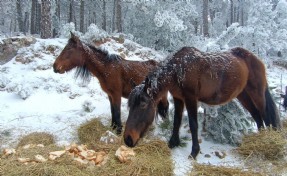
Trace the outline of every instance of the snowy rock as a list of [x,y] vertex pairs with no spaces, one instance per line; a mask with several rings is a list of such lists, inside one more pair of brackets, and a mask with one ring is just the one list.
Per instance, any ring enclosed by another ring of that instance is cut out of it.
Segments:
[[1,65],[9,61],[14,57],[15,57],[19,48],[30,46],[32,44],[36,42],[36,39],[32,37],[21,37],[17,38],[11,38],[3,39],[1,43],[0,44],[0,65]]

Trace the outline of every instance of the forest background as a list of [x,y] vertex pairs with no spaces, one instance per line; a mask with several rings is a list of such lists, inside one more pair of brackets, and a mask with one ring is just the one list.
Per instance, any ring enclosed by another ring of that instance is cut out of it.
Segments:
[[174,51],[183,46],[194,46],[205,51],[216,51],[229,48],[235,46],[241,46],[252,51],[267,62],[275,57],[285,57],[287,53],[287,4],[286,0],[259,0],[257,1],[247,0],[141,0],[43,0],[0,0],[0,34],[2,38],[21,34],[28,35],[32,34],[44,38],[50,38],[61,37],[64,30],[72,30],[84,33],[90,30],[91,25],[95,25],[109,34],[116,33],[122,33],[128,38],[143,45],[157,50]]

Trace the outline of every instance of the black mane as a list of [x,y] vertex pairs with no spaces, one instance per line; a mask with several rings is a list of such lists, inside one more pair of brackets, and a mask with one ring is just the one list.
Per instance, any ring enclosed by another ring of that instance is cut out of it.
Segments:
[[139,84],[141,85],[136,86],[132,91],[129,96],[128,101],[128,107],[133,107],[134,105],[138,105],[140,103],[141,97],[140,99],[141,94],[143,91],[145,85],[143,84]]
[[[84,48],[85,46],[92,50],[95,53],[99,53],[105,55],[105,58],[103,59],[104,63],[119,62],[123,60],[124,59],[120,56],[116,54],[109,54],[107,50],[99,48],[96,47],[90,44],[84,43],[83,44]],[[82,66],[78,66],[76,69],[75,76],[76,80],[79,76],[85,83],[90,81],[91,79],[92,74],[91,73],[86,66],[86,65]]]
[[120,61],[121,61],[124,59],[120,56],[116,54],[111,54],[106,50],[102,48],[98,48],[90,44],[84,44],[88,47],[94,52],[96,53],[100,53],[106,55],[105,60],[103,61],[107,62]]

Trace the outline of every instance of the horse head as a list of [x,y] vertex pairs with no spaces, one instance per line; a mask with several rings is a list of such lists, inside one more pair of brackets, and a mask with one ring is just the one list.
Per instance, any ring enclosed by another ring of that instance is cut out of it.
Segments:
[[125,128],[124,135],[124,140],[126,145],[130,147],[134,147],[137,143],[140,138],[144,135],[148,128],[152,123],[154,119],[156,110],[156,105],[153,99],[147,94],[147,90],[143,84],[141,84],[133,89],[129,96],[128,105],[130,109],[129,108],[129,113]]
[[56,73],[64,74],[63,73],[67,72],[65,71],[69,71],[74,68],[80,66],[80,67],[84,65],[84,60],[83,55],[84,57],[83,51],[84,53],[84,47],[80,39],[71,32],[71,37],[66,45],[60,54],[56,59],[53,65],[54,71]]

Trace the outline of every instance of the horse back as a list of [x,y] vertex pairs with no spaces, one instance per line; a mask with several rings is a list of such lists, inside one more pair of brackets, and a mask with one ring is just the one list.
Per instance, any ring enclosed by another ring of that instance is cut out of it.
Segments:
[[[246,86],[248,79],[249,70],[244,60],[239,58],[231,53],[230,52],[212,53],[205,53],[198,50],[192,47],[185,47],[174,55],[171,62],[177,62],[178,68],[175,69],[177,77],[176,79],[180,80],[179,87],[181,87],[182,97],[196,97],[200,101],[210,104],[214,105],[219,104],[223,104],[238,96]],[[182,59],[177,59],[180,57]]]

